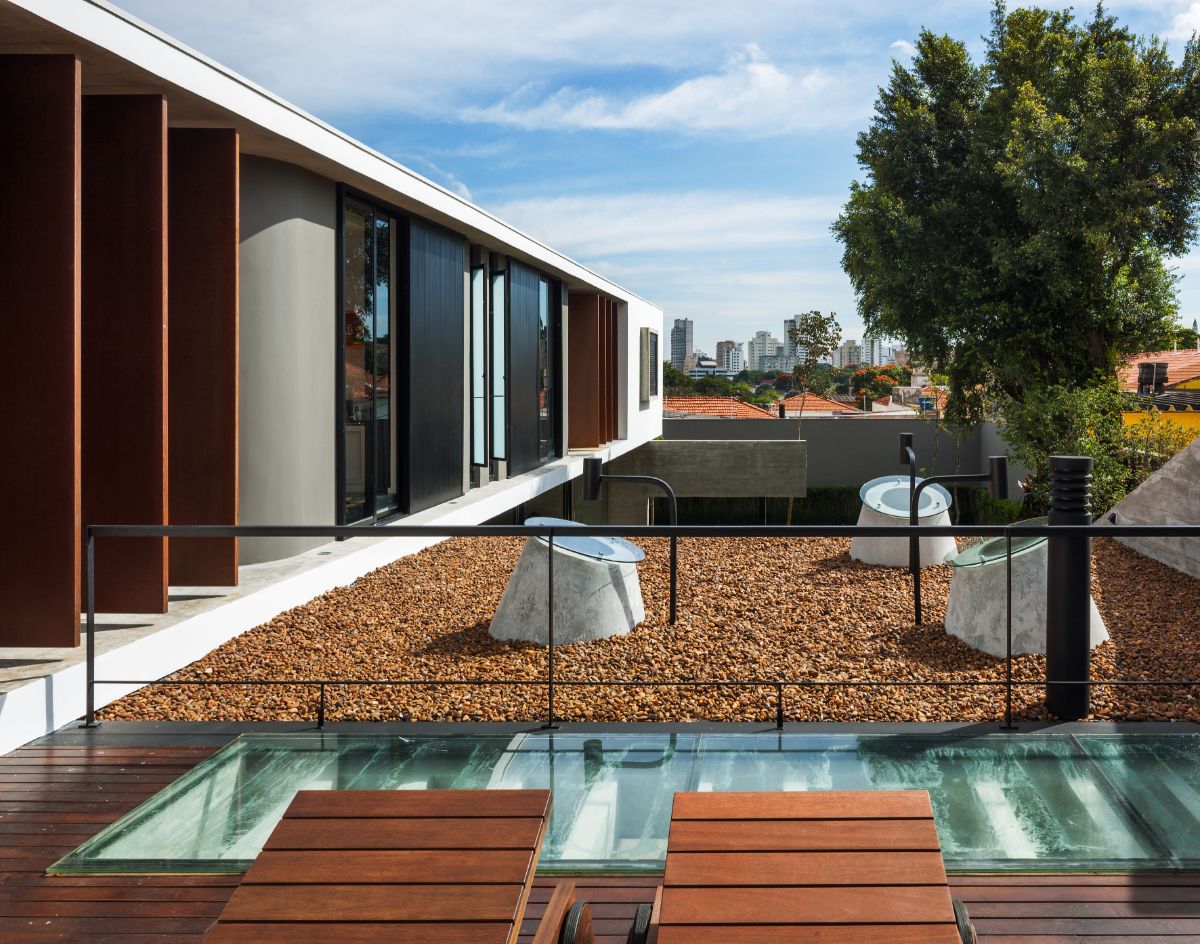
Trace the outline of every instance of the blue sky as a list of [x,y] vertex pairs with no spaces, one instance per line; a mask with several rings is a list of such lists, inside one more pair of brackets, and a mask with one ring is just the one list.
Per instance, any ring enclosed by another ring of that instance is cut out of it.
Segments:
[[[990,2],[783,2],[763,0],[743,5],[697,0],[611,0],[603,4],[542,0],[493,5],[446,0],[205,0],[122,0],[130,12],[662,306],[668,318],[691,317],[698,346],[711,353],[718,339],[745,340],[762,328],[781,336],[783,318],[811,308],[837,311],[845,337],[861,338],[861,323],[829,227],[856,176],[855,135],[867,124],[878,87],[886,82],[893,58],[905,61],[922,26],[966,40],[979,53]],[[1200,20],[1199,0],[1122,0],[1106,6],[1139,32],[1163,35],[1176,55]],[[1181,315],[1187,323],[1200,314],[1200,252],[1175,262],[1181,276]]]

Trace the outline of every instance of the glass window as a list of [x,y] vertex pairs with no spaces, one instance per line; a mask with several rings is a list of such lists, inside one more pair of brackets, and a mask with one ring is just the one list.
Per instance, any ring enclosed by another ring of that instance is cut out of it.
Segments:
[[506,440],[507,420],[505,392],[507,380],[506,331],[506,273],[502,271],[493,274],[491,282],[492,296],[491,312],[492,338],[492,453],[494,458],[507,459],[507,444]]
[[378,213],[375,217],[374,326],[371,364],[372,372],[373,437],[372,441],[375,499],[374,514],[379,515],[391,512],[397,507],[397,459],[395,445],[395,418],[391,409],[391,379],[395,353],[390,330],[391,299],[390,288],[393,281],[394,251],[394,228],[389,217]]
[[392,406],[392,382],[397,354],[391,331],[393,301],[391,289],[396,280],[395,224],[388,215],[359,200],[347,197],[344,204],[343,231],[343,408],[342,521],[350,523],[393,512],[399,506],[398,483],[397,419]]
[[369,515],[367,500],[368,453],[368,431],[372,413],[373,379],[368,372],[374,325],[374,238],[374,214],[371,208],[352,200],[346,200],[344,219],[344,254],[343,359],[344,385],[343,404],[344,442],[342,511],[345,522],[354,522]]
[[471,462],[475,465],[486,465],[488,461],[487,444],[487,387],[486,368],[487,360],[486,337],[486,292],[484,267],[478,266],[471,270],[471,440]]
[[539,459],[546,461],[555,453],[555,429],[553,377],[553,327],[555,320],[552,316],[552,297],[557,295],[549,281],[543,278],[539,280],[538,295],[538,420]]

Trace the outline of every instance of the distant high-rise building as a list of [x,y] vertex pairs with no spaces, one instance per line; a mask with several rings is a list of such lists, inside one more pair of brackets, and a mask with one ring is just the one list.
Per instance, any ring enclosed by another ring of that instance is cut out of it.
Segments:
[[880,366],[888,363],[888,350],[884,341],[878,338],[865,338],[862,348],[862,366]]
[[864,364],[863,355],[863,347],[855,340],[846,340],[833,352],[832,359],[833,366],[839,368],[857,367]]
[[900,367],[904,367],[909,365],[909,355],[904,347],[896,347],[892,349],[890,361]]
[[741,343],[730,340],[718,342],[716,346],[716,355],[715,359],[718,366],[724,371],[731,374],[736,374],[744,370],[744,361]]
[[747,343],[747,354],[746,359],[748,368],[754,370],[766,369],[761,366],[762,358],[780,356],[784,353],[780,342],[767,331],[758,331]]
[[692,319],[682,318],[684,319],[675,319],[670,335],[671,365],[678,371],[685,372],[688,368],[688,360],[693,355],[694,340],[693,331],[694,327]]

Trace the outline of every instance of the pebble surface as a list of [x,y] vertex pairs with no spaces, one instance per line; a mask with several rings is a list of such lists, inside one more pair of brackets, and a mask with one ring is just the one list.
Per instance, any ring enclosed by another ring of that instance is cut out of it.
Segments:
[[[942,630],[952,568],[932,567],[923,572],[924,625],[913,625],[910,583],[906,571],[858,564],[849,560],[847,539],[694,539],[679,541],[679,622],[668,625],[667,539],[639,540],[648,556],[638,567],[648,619],[624,636],[555,648],[556,679],[590,683],[556,688],[556,716],[566,721],[774,721],[776,708],[774,687],[620,687],[602,684],[605,680],[710,681],[719,680],[1003,682],[1006,662],[975,651]],[[495,641],[487,629],[522,546],[521,538],[468,538],[450,540],[372,572],[242,634],[171,677],[185,679],[402,679],[543,680],[547,675],[547,651],[534,644]],[[1200,583],[1108,539],[1094,541],[1094,593],[1112,639],[1093,650],[1093,679],[1200,678]],[[327,687],[326,720],[529,721],[546,717],[545,685],[379,686]],[[784,716],[791,721],[986,721],[1003,717],[1003,687],[918,685],[844,688],[791,685],[784,689]],[[104,708],[102,718],[135,720],[306,720],[316,717],[317,688],[301,684],[285,686],[149,686]],[[1200,688],[1094,687],[1093,719],[1200,721]],[[1040,684],[1014,688],[1015,718],[1046,719]],[[1042,656],[1015,657],[1013,679],[1035,679],[1045,674]]]

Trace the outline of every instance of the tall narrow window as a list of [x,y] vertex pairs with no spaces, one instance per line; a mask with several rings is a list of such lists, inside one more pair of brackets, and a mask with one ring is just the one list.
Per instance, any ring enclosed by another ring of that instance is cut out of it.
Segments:
[[351,523],[392,513],[399,508],[400,459],[397,448],[397,418],[392,404],[397,348],[393,334],[393,314],[397,259],[395,222],[388,214],[358,199],[345,198],[342,232],[343,247],[342,364],[343,383],[342,414],[341,521]]
[[491,281],[491,328],[492,356],[491,377],[492,395],[492,456],[497,459],[507,459],[507,415],[506,396],[507,374],[507,316],[506,272],[493,273]]
[[471,373],[470,377],[471,399],[471,463],[482,467],[488,463],[487,440],[487,380],[486,367],[487,363],[486,300],[485,270],[482,265],[471,269]]
[[554,342],[553,327],[555,320],[552,316],[552,296],[558,295],[551,283],[542,277],[538,284],[538,367],[537,371],[538,423],[538,454],[540,460],[545,461],[552,457],[555,451],[555,402],[553,382],[553,364]]
[[391,406],[394,349],[391,327],[391,290],[394,268],[394,228],[389,217],[378,213],[375,218],[374,328],[371,355],[373,422],[372,446],[374,475],[373,482],[375,497],[374,513],[378,516],[394,511],[397,506],[397,458],[395,446],[395,419]]
[[344,442],[342,514],[345,522],[358,521],[369,515],[367,483],[368,473],[368,439],[373,409],[373,379],[369,372],[374,324],[374,216],[372,208],[348,199],[345,204],[344,225],[343,388],[343,410]]

